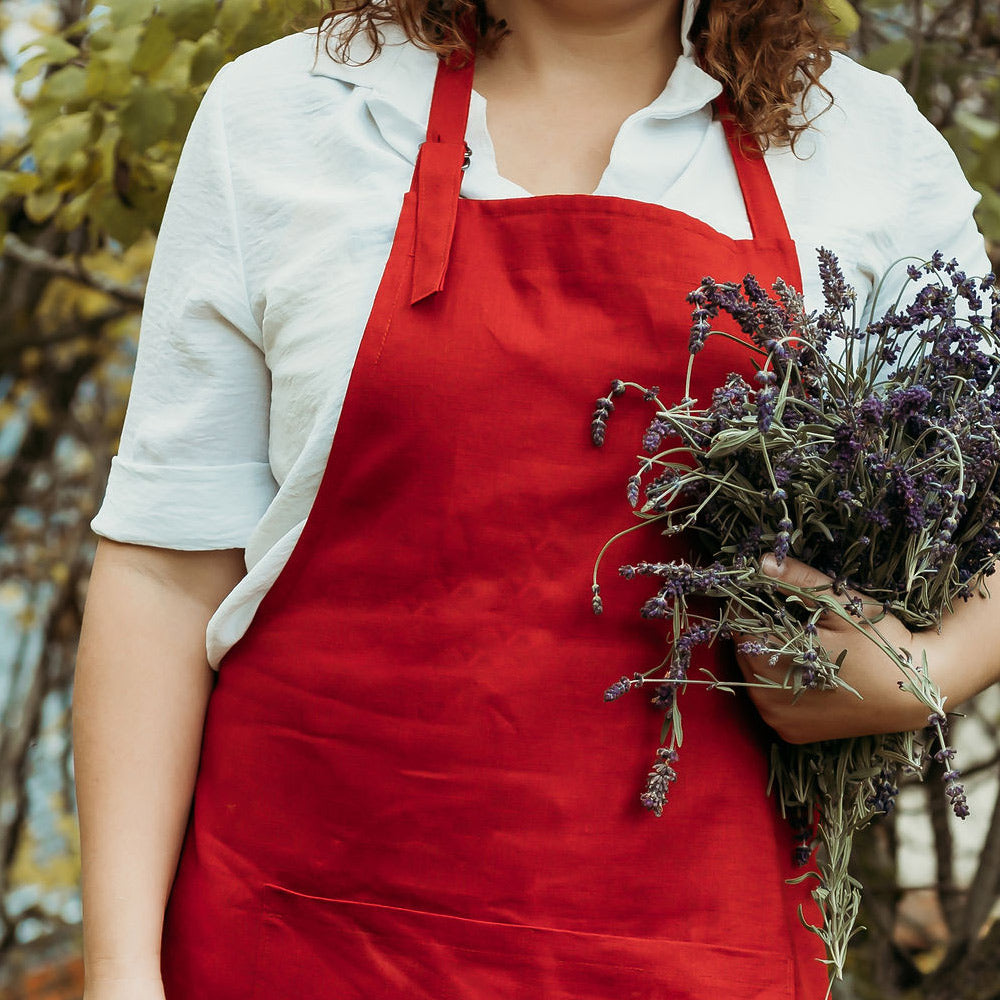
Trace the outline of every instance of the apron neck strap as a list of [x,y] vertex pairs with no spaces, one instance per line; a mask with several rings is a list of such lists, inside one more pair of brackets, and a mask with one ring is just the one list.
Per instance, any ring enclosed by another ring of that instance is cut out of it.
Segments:
[[453,142],[464,143],[468,119],[470,100],[473,87],[475,56],[468,57],[462,63],[460,54],[453,53],[448,59],[439,59],[426,136],[427,142]]
[[474,56],[464,58],[457,52],[448,58],[439,60],[428,123],[426,139],[419,152],[409,191],[416,196],[416,221],[413,252],[414,262],[411,291],[411,304],[415,304],[439,291],[443,288],[457,214],[463,170],[468,164],[469,151],[465,138],[474,71]]
[[717,116],[723,126],[733,162],[738,178],[754,240],[782,241],[791,242],[784,215],[760,146],[753,136],[744,130],[736,120],[728,92],[724,88],[714,101]]

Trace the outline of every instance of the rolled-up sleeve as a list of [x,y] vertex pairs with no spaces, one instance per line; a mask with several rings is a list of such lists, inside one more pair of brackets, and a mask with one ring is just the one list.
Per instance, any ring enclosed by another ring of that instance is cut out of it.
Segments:
[[135,370],[119,448],[112,463],[104,501],[90,525],[95,534],[120,541],[187,550],[242,547],[277,491],[268,460],[269,372],[264,358],[259,322],[252,307],[245,276],[240,237],[252,220],[240,219],[232,183],[224,125],[224,101],[228,64],[216,74],[200,103],[181,152],[154,251],[141,318]]

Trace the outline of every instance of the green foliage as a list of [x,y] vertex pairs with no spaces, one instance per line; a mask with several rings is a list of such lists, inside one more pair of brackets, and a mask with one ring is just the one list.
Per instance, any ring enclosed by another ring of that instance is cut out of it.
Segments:
[[[201,94],[222,65],[241,54],[316,21],[304,8],[290,12],[283,3],[265,0],[112,0],[110,13],[89,13],[55,34],[43,36],[23,47],[41,48],[18,69],[15,90],[28,106],[30,125],[23,153],[32,153],[34,181],[18,177],[18,155],[8,155],[0,177],[0,196],[30,196],[24,208],[33,222],[43,223],[50,219],[64,232],[85,226],[89,248],[95,249],[111,238],[124,247],[157,230],[177,159]],[[32,100],[24,99],[26,86],[43,77]]]
[[852,0],[859,16],[851,54],[872,69],[895,76],[905,84],[926,117],[940,129],[954,150],[970,183],[983,195],[975,216],[996,264],[1000,251],[1000,7],[995,3],[976,3],[969,0],[926,0],[902,3],[891,0]]

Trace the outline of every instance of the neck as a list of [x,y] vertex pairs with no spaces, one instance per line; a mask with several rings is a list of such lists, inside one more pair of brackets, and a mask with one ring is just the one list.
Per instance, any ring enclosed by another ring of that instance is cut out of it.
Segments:
[[682,0],[490,0],[488,7],[492,16],[504,19],[512,31],[500,44],[494,60],[506,64],[509,70],[530,76],[537,84],[578,75],[593,80],[614,81],[616,88],[643,89],[651,99],[662,91],[681,51],[680,28]]

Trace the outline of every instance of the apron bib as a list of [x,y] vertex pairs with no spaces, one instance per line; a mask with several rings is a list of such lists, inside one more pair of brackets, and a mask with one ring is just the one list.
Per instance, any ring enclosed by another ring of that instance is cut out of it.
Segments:
[[[655,524],[619,539],[602,564],[603,615],[591,611],[591,575],[596,554],[611,534],[635,521],[624,495],[652,409],[634,393],[619,398],[603,449],[590,442],[592,405],[615,377],[661,386],[664,401],[682,396],[691,316],[685,297],[706,276],[737,281],[750,270],[767,286],[778,276],[802,288],[796,254],[762,156],[725,124],[754,236],[735,241],[680,211],[627,199],[583,194],[479,201],[459,198],[473,68],[441,61],[426,136],[403,204],[391,252],[357,356],[321,485],[295,549],[245,635],[223,659],[209,701],[193,804],[165,917],[161,958],[167,1000],[823,1000],[827,986],[821,941],[798,923],[797,905],[818,920],[807,883],[792,887],[791,831],[766,793],[768,735],[749,699],[693,686],[681,694],[686,733],[668,803],[658,820],[638,802],[659,741],[662,716],[640,692],[605,704],[608,683],[664,659],[663,623],[642,619],[638,609],[656,583],[620,579],[618,564],[685,556],[688,542],[660,536]],[[693,394],[703,399],[735,369],[751,376],[750,352],[714,337],[695,364]],[[736,679],[731,643],[696,651],[693,664]]]

